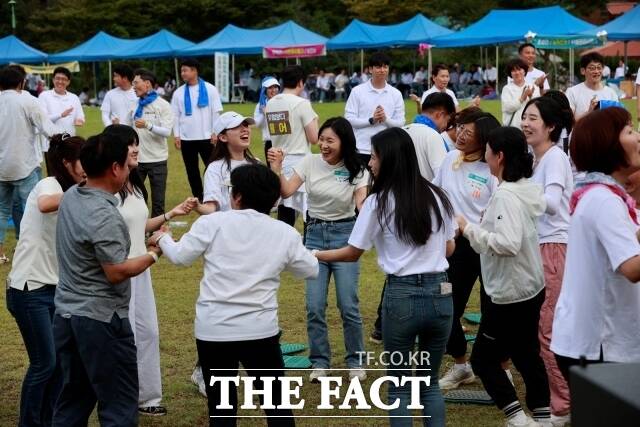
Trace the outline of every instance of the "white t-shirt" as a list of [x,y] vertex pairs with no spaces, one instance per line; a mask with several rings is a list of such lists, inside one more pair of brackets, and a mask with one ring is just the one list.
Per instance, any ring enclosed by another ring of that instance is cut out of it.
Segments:
[[571,195],[573,192],[573,175],[568,157],[558,146],[553,146],[544,154],[534,169],[532,177],[532,181],[542,185],[543,192],[547,190],[547,186],[558,185],[562,187],[562,196],[560,205],[558,211],[552,215],[546,213],[539,217],[537,225],[538,229],[539,243],[567,243],[570,217],[569,212],[569,203]]
[[447,154],[433,182],[444,189],[447,193],[457,215],[463,215],[470,223],[479,224],[482,214],[496,190],[498,185],[498,179],[491,174],[489,167],[486,163],[481,161],[469,162],[462,162],[458,169],[453,169],[453,163],[459,158],[460,150],[454,150]]
[[113,119],[117,118],[120,124],[131,126],[133,125],[132,118],[129,113],[133,109],[137,106],[138,99],[133,88],[125,91],[118,87],[117,87],[107,92],[100,108],[102,113],[102,120],[105,127],[111,125]]
[[355,217],[355,190],[368,186],[369,174],[366,169],[359,175],[354,178],[353,184],[349,183],[349,172],[344,166],[344,161],[332,166],[324,161],[320,154],[309,154],[294,166],[294,171],[302,180],[305,184],[309,216],[313,218],[330,221]]
[[276,148],[283,148],[285,151],[285,155],[294,154],[309,154],[310,150],[305,131],[305,127],[318,117],[312,108],[309,101],[296,95],[286,93],[282,93],[275,96],[268,101],[265,110],[265,114],[273,146]]
[[[205,85],[208,96],[208,106],[201,108],[198,107],[199,84],[189,85],[185,84],[179,87],[174,93],[171,100],[171,107],[175,115],[174,136],[187,140],[209,140],[214,133],[213,125],[223,108],[217,88],[211,84],[205,81]],[[189,87],[192,114],[188,117],[185,112],[185,87]]]
[[640,254],[640,244],[636,237],[637,226],[631,220],[627,207],[621,198],[605,187],[597,187],[589,190],[582,197],[571,219],[563,283],[554,316],[551,350],[556,354],[576,359],[584,356],[588,359],[599,360],[601,348],[605,362],[640,362],[640,286],[629,281],[617,271],[621,264],[631,258]]
[[202,256],[204,260],[204,274],[200,282],[200,292],[196,303],[195,338],[207,341],[233,341],[256,340],[274,336],[279,333],[277,292],[280,285],[280,275],[283,270],[289,271],[299,278],[315,278],[318,273],[318,260],[303,246],[301,235],[292,227],[255,210],[235,210],[202,216],[196,220],[190,230],[177,242],[166,236],[158,242],[164,254],[172,263],[187,266]]
[[[431,88],[424,92],[421,98],[421,105],[422,105],[429,94],[440,92],[436,86],[435,85],[431,87]],[[441,92],[443,92],[450,96],[451,97],[453,101],[455,106],[458,107],[459,103],[454,92],[451,90],[447,88]]]
[[117,208],[124,220],[129,231],[131,244],[128,258],[133,258],[144,255],[147,251],[146,246],[146,238],[145,238],[147,219],[149,218],[149,213],[147,205],[142,196],[134,192],[129,194],[125,199],[124,204],[121,201],[119,194],[114,194],[118,199],[118,203]]
[[40,196],[62,194],[63,189],[54,177],[47,177],[37,183],[29,195],[26,204],[21,224],[20,238],[16,247],[11,271],[8,277],[9,286],[13,288],[23,290],[26,282],[29,290],[34,290],[47,285],[58,285],[58,264],[56,256],[56,236],[57,212],[43,213],[39,210],[37,201]]
[[[378,264],[385,273],[400,276],[416,274],[445,272],[449,266],[446,257],[446,242],[454,238],[457,227],[454,218],[446,213],[438,199],[438,207],[443,217],[443,226],[437,230],[437,221],[433,214],[431,219],[433,232],[425,245],[417,246],[405,243],[397,237],[393,214],[383,228],[378,220],[376,195],[372,194],[365,201],[357,219],[348,242],[350,245],[363,250],[368,250],[374,245],[378,254]],[[395,208],[394,199],[390,195],[388,202],[388,211],[393,213]]]
[[219,159],[209,164],[204,175],[204,179],[203,202],[217,202],[218,206],[218,211],[226,211],[231,209],[229,194],[229,187],[224,184],[230,179],[231,171],[237,167],[243,165],[250,163],[246,160],[235,160],[231,159],[229,165],[225,159]]
[[603,85],[602,88],[596,91],[588,88],[584,82],[567,89],[566,94],[571,107],[574,111],[575,114],[584,114],[588,112],[591,101],[595,96],[598,101],[603,100],[619,101],[617,94],[611,88]]
[[[74,94],[67,91],[64,95],[59,95],[53,89],[44,91],[38,96],[41,103],[49,118],[54,124],[73,136],[76,134],[74,122],[77,120],[85,121],[85,116],[79,98]],[[61,117],[62,113],[69,108],[73,108],[73,111],[65,117]]]
[[261,130],[261,133],[263,142],[272,140],[269,133],[268,124],[265,118],[264,112],[264,108],[258,103],[255,108],[253,117],[255,122],[255,126]]
[[417,123],[413,123],[403,127],[403,128],[410,136],[413,142],[415,148],[421,175],[428,180],[432,182],[447,153],[447,148],[445,148],[445,143],[441,135],[430,127],[426,125]]

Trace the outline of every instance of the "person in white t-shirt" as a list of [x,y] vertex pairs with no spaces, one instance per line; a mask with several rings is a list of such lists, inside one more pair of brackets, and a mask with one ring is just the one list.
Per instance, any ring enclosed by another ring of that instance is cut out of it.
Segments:
[[[272,139],[273,147],[283,149],[286,154],[283,171],[286,177],[291,178],[295,165],[311,152],[310,145],[317,143],[318,133],[318,117],[311,106],[310,102],[300,96],[304,88],[305,76],[301,66],[287,66],[282,73],[283,91],[269,100],[265,108],[265,113],[270,135]],[[307,210],[305,189],[302,185],[295,194],[288,198],[281,199],[278,209],[278,219],[283,221],[292,226],[296,223],[296,212],[304,216]]]
[[57,67],[53,73],[53,82],[54,88],[50,90],[44,91],[38,97],[49,118],[54,124],[62,129],[71,136],[76,135],[76,126],[83,126],[85,122],[85,116],[79,98],[74,94],[66,90],[71,82],[71,73],[66,67]]
[[243,116],[235,112],[224,112],[217,120],[214,126],[218,140],[212,155],[212,161],[205,171],[203,201],[196,209],[202,216],[208,214],[219,211],[226,211],[231,209],[228,193],[228,180],[233,169],[242,165],[258,162],[249,150],[251,138],[251,132],[250,125],[255,123],[252,118]]
[[506,74],[511,77],[508,84],[502,88],[501,95],[502,123],[505,126],[512,126],[520,129],[520,123],[523,110],[527,102],[532,99],[540,96],[540,92],[538,86],[528,84],[525,78],[526,68],[526,63],[522,60],[518,58],[509,62],[506,66]]
[[[360,210],[367,195],[369,174],[357,155],[355,137],[350,123],[342,117],[329,118],[319,129],[319,142],[320,154],[309,154],[294,167],[294,173],[289,180],[282,173],[283,154],[281,150],[270,149],[269,156],[273,171],[280,175],[281,197],[287,197],[304,183],[306,187],[308,200],[308,216],[305,231],[305,246],[309,249],[325,250],[346,245],[356,220],[356,209]],[[326,376],[331,364],[331,354],[325,314],[330,280],[332,273],[335,280],[337,303],[341,314],[346,355],[345,359],[351,378],[358,376],[363,381],[366,377],[366,372],[360,368],[362,361],[359,355],[364,349],[361,317],[358,298],[359,262],[320,262],[320,273],[316,279],[306,280],[307,331],[309,336],[310,358],[313,368],[310,376],[311,382],[318,382],[318,378]]]
[[457,112],[459,108],[459,103],[454,92],[448,88],[449,80],[450,79],[448,67],[444,64],[436,64],[432,70],[431,77],[433,84],[430,89],[424,92],[420,98],[414,94],[410,94],[410,98],[417,103],[417,114],[421,114],[422,110],[422,106],[427,96],[433,93],[442,92],[450,96],[454,104]]
[[566,94],[577,121],[586,114],[594,110],[598,105],[599,101],[605,100],[618,101],[619,99],[616,93],[602,82],[602,73],[604,62],[604,58],[599,54],[595,52],[582,56],[580,60],[580,72],[585,78],[584,82],[566,89]]
[[[519,58],[527,64],[525,81],[528,86],[536,86],[541,94],[550,89],[550,87],[547,76],[543,71],[536,68],[535,64],[537,57],[536,47],[530,43],[521,44],[518,49]],[[512,79],[508,76],[508,84]]]
[[[301,236],[294,228],[268,216],[280,194],[280,183],[277,175],[262,164],[241,165],[233,170],[230,177],[230,202],[233,210],[202,216],[196,220],[189,231],[177,242],[161,232],[150,237],[150,243],[158,245],[171,263],[187,267],[200,258],[204,260],[204,274],[200,282],[200,292],[196,303],[195,324],[196,344],[205,379],[211,426],[220,423],[236,424],[234,419],[218,417],[235,417],[238,408],[235,384],[230,385],[232,408],[220,408],[222,387],[214,377],[237,377],[240,362],[249,376],[257,377],[256,389],[261,389],[262,377],[284,377],[285,371],[279,340],[281,332],[278,320],[278,293],[281,273],[286,270],[301,278],[312,278],[318,276],[318,262],[303,244]],[[280,380],[273,381],[273,407],[265,410],[269,425],[295,426],[291,409],[278,408],[282,401],[283,389]]]
[[[255,108],[253,117],[256,127],[260,128],[262,137],[265,159],[267,159],[267,152],[272,146],[271,136],[269,132],[268,124],[264,114],[264,110],[268,101],[280,92],[280,84],[274,76],[264,76],[261,85],[261,89],[258,103]],[[268,161],[267,164],[269,166]]]
[[[497,188],[498,181],[491,173],[484,156],[490,131],[500,127],[499,122],[489,113],[479,111],[468,114],[460,114],[457,119],[456,150],[447,153],[433,182],[446,192],[452,203],[456,215],[463,215],[470,223],[479,224],[486,207]],[[453,323],[447,345],[447,353],[453,357],[455,363],[447,373],[441,378],[439,386],[443,389],[453,389],[465,384],[469,384],[475,381],[475,376],[467,360],[467,344],[461,322],[468,301],[476,281],[480,282],[481,303],[485,297],[481,269],[480,256],[472,249],[466,236],[458,235],[456,239],[456,250],[448,259],[449,267],[447,273],[453,288]]]
[[381,52],[376,52],[370,58],[369,63],[372,70],[372,79],[353,88],[346,103],[344,116],[353,126],[359,153],[364,164],[368,164],[371,150],[371,137],[382,130],[393,127],[399,127],[405,125],[405,105],[399,90],[387,83],[390,61],[389,56]]
[[199,76],[201,65],[198,61],[192,58],[181,61],[180,74],[185,84],[176,89],[171,100],[171,106],[175,118],[175,122],[173,131],[175,147],[181,151],[190,188],[193,196],[201,200],[203,196],[203,184],[199,164],[198,155],[202,160],[205,169],[211,161],[213,145],[216,141],[216,135],[213,126],[223,109],[219,93],[216,87]]
[[625,78],[628,67],[627,67],[622,59],[620,59],[619,62],[618,66],[615,70],[614,79],[616,79],[621,80]]
[[[506,427],[544,425],[550,425],[549,387],[538,339],[538,327],[541,307],[544,300],[544,278],[536,224],[546,205],[541,186],[529,180],[533,171],[533,157],[530,153],[522,130],[512,127],[499,127],[489,134],[485,157],[491,173],[501,182],[483,214],[479,224],[469,223],[462,215],[456,218],[461,232],[469,241],[472,248],[480,254],[484,288],[488,297],[483,302],[481,321],[470,359],[473,369],[498,408],[503,411],[507,419]],[[521,374],[526,387],[526,403],[533,416],[533,420],[524,413],[514,386],[501,366],[506,354],[510,357]]]
[[119,65],[114,68],[112,77],[115,87],[106,93],[105,97],[100,107],[102,120],[105,127],[114,124],[121,124],[129,126],[134,126],[129,112],[135,107],[138,99],[132,85],[133,77],[133,70],[127,65]]
[[[369,166],[374,177],[373,186],[360,211],[347,245],[343,248],[316,252],[317,259],[324,262],[357,261],[364,251],[375,246],[378,256],[378,264],[386,275],[382,316],[384,350],[390,354],[399,354],[403,357],[390,358],[387,375],[393,377],[411,375],[411,362],[409,356],[418,338],[418,350],[429,354],[428,366],[420,359],[415,368],[429,367],[432,384],[420,386],[420,403],[423,407],[422,414],[432,426],[443,427],[445,423],[444,401],[437,382],[440,365],[449,334],[453,309],[451,286],[447,279],[447,256],[453,252],[455,244],[453,239],[456,231],[452,206],[445,192],[425,179],[420,175],[414,146],[408,134],[400,128],[390,128],[371,137],[372,150]],[[391,426],[404,425],[411,416],[409,384],[398,385],[389,383],[388,400],[399,403],[398,407],[389,411]]]
[[553,316],[560,291],[564,273],[569,224],[569,203],[573,188],[573,175],[568,156],[556,144],[564,127],[564,123],[562,107],[554,100],[546,95],[529,102],[523,111],[521,127],[534,156],[534,168],[531,180],[542,186],[546,203],[545,213],[539,218],[537,226],[545,280],[545,299],[540,313],[539,336],[541,352],[546,368],[551,393],[551,415],[554,421],[561,420],[568,421],[570,409],[570,398],[568,386],[557,366],[554,355],[549,349],[552,332]]
[[[138,411],[140,415],[155,416],[167,415],[166,407],[160,405],[162,398],[162,388],[160,364],[159,332],[155,298],[152,285],[150,268],[131,278],[131,298],[129,304],[129,320],[134,336],[137,352],[138,380]],[[147,204],[147,191],[137,171],[138,163],[138,135],[130,126],[115,124],[106,127],[103,133],[119,138],[129,144],[128,165],[130,169],[129,177],[123,188],[115,195],[119,199],[118,210],[128,227],[131,243],[128,258],[133,258],[147,254],[145,234],[157,230],[173,217],[187,215],[197,204],[197,199],[189,198],[168,212],[150,219]]]
[[79,158],[81,147],[85,142],[83,138],[56,135],[51,138],[48,172],[49,176],[39,181],[29,195],[22,220],[21,237],[16,246],[12,268],[7,277],[7,307],[21,331],[29,359],[29,365],[23,382],[19,421],[19,425],[50,425],[54,404],[59,392],[60,373],[56,369],[56,353],[53,334],[54,297],[58,278],[58,264],[56,256],[56,235],[57,211],[64,192],[73,185],[82,182],[85,178]]
[[554,317],[551,350],[555,353],[559,368],[571,387],[569,368],[582,362],[591,363],[611,362],[640,363],[640,284],[640,244],[637,237],[639,222],[633,199],[627,193],[624,187],[630,175],[640,169],[640,133],[633,130],[630,114],[622,108],[612,107],[590,113],[576,124],[572,135],[571,156],[578,170],[587,174],[575,183],[576,190],[571,198],[570,211],[571,215],[564,278]]

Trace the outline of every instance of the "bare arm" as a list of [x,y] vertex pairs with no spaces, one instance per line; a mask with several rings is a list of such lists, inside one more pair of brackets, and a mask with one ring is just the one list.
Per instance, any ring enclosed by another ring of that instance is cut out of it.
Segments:
[[57,211],[63,196],[63,192],[58,194],[46,195],[39,196],[37,200],[37,204],[38,208],[41,213],[49,213]]
[[626,278],[630,281],[637,284],[640,280],[640,255],[637,255],[624,262],[619,266],[618,271]]
[[[155,263],[155,259],[148,254],[147,254],[134,258],[132,258],[118,264],[109,264],[103,263],[101,265],[107,279],[111,284],[116,285],[131,277],[137,276]],[[149,248],[158,255],[161,253],[159,249]]]
[[339,249],[318,251],[315,254],[319,261],[330,262],[353,262],[358,261],[361,256],[365,251],[350,245],[344,247]]
[[318,128],[319,130],[318,122],[318,118],[316,117],[309,123],[304,127],[307,141],[311,144],[317,144],[318,140]]
[[368,188],[369,187],[365,186],[360,188],[355,191],[355,201],[358,211],[362,210],[362,206],[367,196],[368,192]]

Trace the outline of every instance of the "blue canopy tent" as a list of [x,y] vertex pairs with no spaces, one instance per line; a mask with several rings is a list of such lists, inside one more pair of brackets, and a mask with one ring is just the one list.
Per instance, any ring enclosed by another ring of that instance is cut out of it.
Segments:
[[47,54],[28,45],[13,35],[9,35],[0,39],[0,64],[11,63],[9,62],[32,63],[44,62],[47,58]]
[[[592,24],[577,18],[559,6],[552,6],[531,9],[513,10],[493,10],[475,23],[456,33],[439,37],[434,40],[435,45],[442,48],[496,45],[496,67],[498,67],[499,51],[499,45],[521,42],[525,40],[525,34],[532,33],[546,37],[558,37],[578,35],[582,32],[595,28]],[[573,49],[569,56],[573,59]],[[574,68],[571,66],[571,74]]]

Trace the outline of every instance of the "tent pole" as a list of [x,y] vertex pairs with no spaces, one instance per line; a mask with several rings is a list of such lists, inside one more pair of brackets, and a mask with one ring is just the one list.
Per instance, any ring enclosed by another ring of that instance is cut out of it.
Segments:
[[428,83],[428,88],[430,88],[432,83],[431,75],[432,71],[432,50],[431,45],[428,49],[428,79],[427,77]]
[[360,63],[361,67],[360,70],[361,74],[363,73],[364,69],[364,52],[362,48],[360,51]]
[[623,80],[626,78],[628,66],[628,53],[627,48],[628,42],[626,39],[624,42],[624,60],[623,71],[624,75]]
[[569,53],[569,65],[570,69],[569,78],[570,78],[569,87],[573,85],[574,79],[574,55],[573,48],[570,48]]
[[93,68],[94,86],[94,93],[97,100],[98,95],[97,88],[96,62],[93,62]]
[[109,59],[108,64],[108,70],[109,74],[108,75],[109,85],[109,89],[112,89],[112,63]]
[[496,94],[500,94],[499,87],[499,81],[500,77],[499,68],[499,47],[500,46],[496,45],[495,56],[495,63],[497,75],[496,80]]
[[176,81],[176,87],[177,87],[180,81],[179,78],[178,61],[178,59],[174,57],[174,69]]

